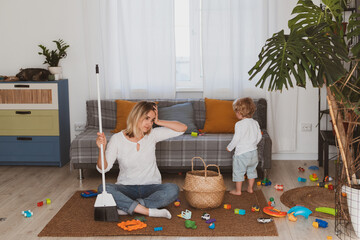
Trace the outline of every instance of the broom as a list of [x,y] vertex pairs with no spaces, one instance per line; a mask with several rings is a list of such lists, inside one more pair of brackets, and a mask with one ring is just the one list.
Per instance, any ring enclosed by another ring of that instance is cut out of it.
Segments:
[[[105,181],[104,164],[104,151],[102,143],[100,147],[101,153],[101,158],[102,176],[103,192],[100,194],[98,194],[94,205],[94,220],[97,221],[118,222],[118,216],[116,204],[114,199],[112,195],[106,191]],[[99,74],[99,68],[97,64],[96,66],[97,89],[98,104],[99,126],[99,132],[102,133],[102,122],[101,107],[100,97]]]

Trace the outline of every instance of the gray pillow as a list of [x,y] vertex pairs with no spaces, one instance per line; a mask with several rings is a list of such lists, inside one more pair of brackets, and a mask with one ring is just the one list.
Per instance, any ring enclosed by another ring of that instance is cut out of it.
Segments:
[[173,120],[181,122],[187,125],[187,129],[185,133],[191,133],[192,131],[196,131],[197,133],[197,128],[194,122],[193,114],[193,108],[192,103],[188,102],[188,103],[177,104],[169,107],[163,107],[158,109],[159,119],[162,120]]

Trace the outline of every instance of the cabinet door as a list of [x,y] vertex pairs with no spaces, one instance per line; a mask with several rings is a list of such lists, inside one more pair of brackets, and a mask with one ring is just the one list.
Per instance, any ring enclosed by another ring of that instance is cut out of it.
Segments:
[[2,83],[0,86],[0,109],[58,109],[58,100],[57,83]]
[[7,136],[16,136],[20,135],[29,136],[59,136],[59,118],[57,110],[28,110],[24,109],[22,110],[0,110],[0,135]]

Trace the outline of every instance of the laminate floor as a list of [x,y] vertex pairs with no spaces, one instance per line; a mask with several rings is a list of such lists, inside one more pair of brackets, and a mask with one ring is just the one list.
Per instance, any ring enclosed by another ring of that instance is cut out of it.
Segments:
[[[77,170],[69,171],[69,164],[61,168],[53,167],[13,166],[0,166],[0,218],[7,218],[0,222],[0,240],[17,240],[22,239],[26,240],[39,239],[37,235],[73,194],[76,190],[81,190],[96,189],[101,182],[101,175],[95,170],[88,170],[84,171],[85,180],[79,181],[77,177],[79,175]],[[266,198],[274,197],[276,203],[276,207],[284,211],[289,210],[280,201],[281,192],[277,191],[272,187],[276,184],[283,184],[286,192],[286,190],[306,185],[316,185],[308,180],[306,183],[299,183],[296,178],[301,175],[298,171],[298,167],[303,167],[309,174],[308,167],[312,165],[317,165],[317,161],[293,161],[273,161],[271,170],[269,176],[273,184],[268,187],[261,187]],[[276,219],[275,221],[279,235],[278,237],[244,237],[240,239],[273,239],[296,240],[310,239],[315,240],[319,239],[323,240],[330,236],[334,239],[338,239],[334,232],[335,225],[335,220],[328,220],[330,226],[325,229],[316,229],[311,225],[315,218],[310,216],[308,220],[300,216],[297,222],[291,222],[286,218]],[[185,175],[163,173],[163,182],[169,182],[176,183],[182,188]],[[106,239],[138,239],[144,240],[151,239],[175,240],[189,239],[185,237],[121,237],[106,237]],[[229,191],[234,187],[230,173],[224,173],[225,184]],[[108,182],[116,182],[117,171],[112,171],[106,175]],[[51,198],[52,204],[41,207],[36,206],[37,202],[43,201],[47,198]],[[20,212],[29,209],[34,212],[34,216],[30,218],[24,218]],[[334,177],[334,162],[330,160],[330,175]],[[45,237],[40,239],[48,240],[69,239],[68,238]],[[237,239],[240,237],[211,237],[214,239]],[[105,239],[104,237],[79,238],[85,240]],[[318,170],[319,179],[323,178],[322,174],[323,169]],[[191,239],[208,239],[210,237],[193,237]],[[244,184],[244,189],[248,186]]]

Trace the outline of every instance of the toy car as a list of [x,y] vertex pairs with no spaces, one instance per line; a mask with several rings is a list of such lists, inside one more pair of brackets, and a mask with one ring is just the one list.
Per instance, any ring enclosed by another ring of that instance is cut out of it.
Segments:
[[257,222],[262,223],[269,223],[273,221],[273,219],[271,218],[257,218]]
[[284,189],[283,185],[276,184],[274,187],[275,189],[279,191],[283,191],[283,187]]
[[82,191],[81,196],[86,198],[93,197],[97,196],[98,195],[97,190],[89,190],[84,192],[83,193]]
[[204,220],[209,220],[210,218],[210,214],[206,213],[205,213],[200,217]]

